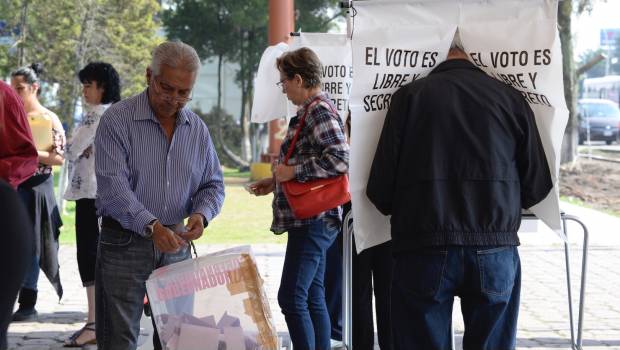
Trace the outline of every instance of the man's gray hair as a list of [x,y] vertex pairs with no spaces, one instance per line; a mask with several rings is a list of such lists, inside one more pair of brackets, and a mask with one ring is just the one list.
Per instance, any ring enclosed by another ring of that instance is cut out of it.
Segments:
[[161,67],[164,64],[172,68],[180,68],[190,72],[198,72],[200,65],[200,59],[195,49],[189,45],[179,41],[166,41],[156,47],[153,52],[150,68],[152,72],[155,76],[159,75]]

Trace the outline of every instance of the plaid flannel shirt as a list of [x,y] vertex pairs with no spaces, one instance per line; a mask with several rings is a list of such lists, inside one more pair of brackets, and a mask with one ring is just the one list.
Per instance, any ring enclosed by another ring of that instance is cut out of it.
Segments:
[[[292,154],[288,162],[289,165],[295,165],[295,180],[305,182],[316,179],[334,177],[348,172],[349,154],[349,146],[347,142],[342,121],[331,101],[326,93],[321,93],[306,100],[295,117],[290,120],[287,133],[280,148],[279,162],[283,163],[287,152],[305,110],[316,97],[320,97],[320,102],[313,104],[305,119],[305,124],[299,135]],[[273,203],[273,220],[271,229],[274,233],[279,234],[287,231],[291,228],[304,226],[317,219],[325,219],[337,227],[341,224],[342,208],[338,207],[324,212],[312,218],[304,219],[296,219],[288,203],[282,188],[277,182],[276,184]]]

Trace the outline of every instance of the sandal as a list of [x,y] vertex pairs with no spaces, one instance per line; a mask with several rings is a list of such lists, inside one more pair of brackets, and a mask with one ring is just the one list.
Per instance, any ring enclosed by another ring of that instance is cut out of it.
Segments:
[[64,347],[81,347],[85,345],[91,345],[96,344],[96,338],[90,340],[83,343],[78,343],[77,340],[85,331],[90,331],[94,332],[97,330],[93,327],[95,326],[95,322],[90,322],[85,324],[81,329],[72,334],[69,338],[65,340]]

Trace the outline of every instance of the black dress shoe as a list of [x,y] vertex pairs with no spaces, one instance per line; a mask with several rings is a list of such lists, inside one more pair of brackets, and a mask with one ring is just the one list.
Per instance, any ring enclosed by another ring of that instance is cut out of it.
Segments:
[[30,308],[21,308],[21,307],[13,314],[12,319],[13,322],[28,321],[32,321],[37,319],[38,315],[37,311],[34,307]]

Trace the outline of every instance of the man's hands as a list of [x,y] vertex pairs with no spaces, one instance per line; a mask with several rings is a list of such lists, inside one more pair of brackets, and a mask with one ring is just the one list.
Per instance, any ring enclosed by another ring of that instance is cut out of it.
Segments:
[[204,230],[204,219],[202,215],[197,213],[194,213],[189,217],[187,226],[186,227],[187,231],[185,232],[176,233],[164,226],[158,221],[154,224],[152,239],[156,248],[162,252],[167,253],[176,251],[181,247],[187,246],[187,241],[195,240],[201,237]]
[[181,247],[187,245],[187,242],[180,236],[176,234],[171,230],[163,225],[158,221],[156,221],[153,230],[152,240],[156,248],[162,252],[167,253],[177,251]]
[[200,238],[202,235],[205,227],[204,222],[204,218],[202,214],[194,213],[189,217],[187,226],[186,227],[187,231],[183,233],[180,233],[181,237],[187,240],[194,240]]

